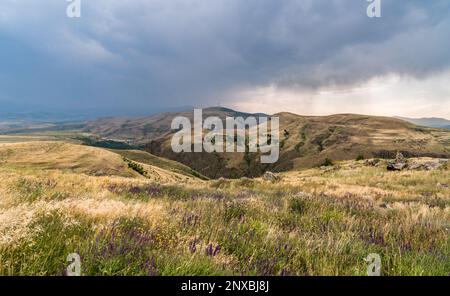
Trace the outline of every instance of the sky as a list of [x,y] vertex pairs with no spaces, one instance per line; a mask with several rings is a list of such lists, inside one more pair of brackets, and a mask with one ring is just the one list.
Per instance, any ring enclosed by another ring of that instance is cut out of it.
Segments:
[[81,18],[69,18],[65,12],[70,3],[65,0],[0,0],[0,111],[49,110],[60,112],[86,112],[100,116],[112,114],[123,115],[152,113],[156,110],[186,106],[206,107],[219,105],[249,112],[275,113],[285,111],[308,115],[324,115],[338,113],[355,113],[376,115],[420,117],[450,117],[450,1],[446,0],[381,0],[381,18],[369,18],[366,12],[369,2],[363,0],[81,0]]

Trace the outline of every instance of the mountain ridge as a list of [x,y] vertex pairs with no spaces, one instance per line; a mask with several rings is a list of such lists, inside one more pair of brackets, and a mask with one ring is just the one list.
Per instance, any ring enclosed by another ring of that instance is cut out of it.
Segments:
[[418,125],[436,128],[441,128],[450,129],[450,120],[444,118],[434,117],[413,118],[397,116],[393,117],[399,119]]
[[153,139],[146,144],[144,149],[153,154],[178,161],[187,165],[207,176],[212,178],[223,177],[253,177],[261,175],[267,170],[276,171],[284,171],[319,166],[328,159],[335,160],[348,160],[360,157],[368,158],[377,157],[385,158],[394,157],[397,151],[401,151],[407,156],[450,157],[450,131],[418,126],[403,120],[389,117],[352,114],[338,114],[326,116],[306,116],[298,115],[288,112],[274,114],[280,117],[280,158],[278,162],[272,165],[258,163],[259,154],[235,153],[174,153],[170,147],[172,132],[168,132],[163,136]]
[[261,176],[267,170],[278,172],[319,166],[329,161],[351,160],[358,158],[393,158],[398,150],[406,156],[422,156],[450,158],[450,130],[420,126],[398,118],[347,113],[324,116],[311,116],[299,115],[289,112],[282,112],[271,115],[260,113],[246,113],[223,107],[211,107],[203,109],[203,119],[210,116],[217,116],[223,120],[227,117],[270,116],[278,116],[280,120],[280,156],[278,162],[272,165],[260,164],[260,153],[174,153],[171,148],[171,138],[176,131],[171,129],[172,119],[176,116],[185,116],[192,121],[194,112],[190,111],[160,113],[144,117],[130,118],[109,117],[87,122],[78,131],[85,137],[91,137],[93,141],[85,141],[86,145],[114,148],[110,144],[123,143],[124,148],[129,149],[139,148],[157,156],[180,162],[207,177],[212,178],[226,177],[232,178]]

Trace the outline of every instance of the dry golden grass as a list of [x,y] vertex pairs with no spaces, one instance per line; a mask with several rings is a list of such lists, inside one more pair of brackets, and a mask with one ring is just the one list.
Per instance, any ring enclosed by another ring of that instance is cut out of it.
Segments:
[[[360,155],[369,158],[395,156],[396,151],[403,151],[406,155],[440,157],[450,157],[450,131],[445,129],[436,129],[417,126],[395,118],[350,114],[339,114],[328,116],[303,116],[285,112],[276,114],[280,120],[280,159],[272,165],[261,165],[258,154],[230,153],[220,153],[216,154],[204,153],[173,153],[170,145],[174,131],[166,130],[162,134],[160,125],[161,121],[155,121],[159,124],[152,129],[153,122],[149,119],[147,129],[156,130],[161,134],[154,138],[152,142],[144,141],[147,145],[145,149],[151,153],[181,162],[209,177],[216,178],[221,176],[233,178],[245,176],[250,177],[261,176],[267,168],[271,171],[289,171],[295,169],[304,169],[319,166],[328,158],[337,161],[356,159]],[[112,133],[124,136],[132,122],[128,122],[125,130],[121,126]],[[134,128],[142,133],[142,121],[138,121],[139,125]],[[131,137],[140,143],[146,138]],[[166,114],[164,120],[170,119],[174,114]],[[105,121],[100,126],[108,127]],[[171,125],[163,125],[167,128]],[[97,130],[101,136],[101,131]]]
[[[450,198],[450,170],[444,169],[430,171],[418,170],[407,170],[400,172],[388,172],[383,161],[379,167],[371,167],[365,166],[363,161],[358,162],[352,161],[344,161],[333,167],[312,169],[295,172],[289,172],[281,174],[282,178],[281,184],[286,184],[300,187],[303,191],[316,194],[322,193],[339,197],[357,196],[361,198],[368,198],[378,202],[389,201],[417,201],[428,202],[441,201],[449,206]],[[418,163],[430,161],[430,158],[410,160]]]
[[[11,143],[0,143],[0,163],[2,167],[33,170],[59,170],[97,176],[119,176],[137,178],[144,178],[140,174],[129,168],[127,164],[119,154],[100,148],[86,146],[64,142],[39,142]],[[197,181],[197,178],[166,170],[153,165],[141,163],[147,171],[146,178],[156,182],[163,183],[188,182]]]
[[139,175],[128,169],[126,165],[122,160],[120,156],[102,149],[91,147],[78,145],[62,142],[31,142],[29,143],[8,143],[0,144],[0,160],[3,166],[10,166],[20,168],[32,168],[43,170],[54,169],[71,171],[79,173],[85,173],[93,175],[117,175],[131,177],[135,177]]
[[217,180],[205,181],[142,163],[148,174],[147,178],[130,169],[121,156],[107,150],[65,143],[34,143],[0,144],[0,274],[62,274],[67,253],[78,252],[83,256],[83,274],[178,275],[246,274],[251,275],[363,275],[366,271],[365,257],[370,253],[379,253],[383,259],[383,275],[445,275],[450,273],[449,255],[450,251],[450,172],[448,168],[431,171],[386,172],[385,167],[368,167],[362,162],[351,161],[339,163],[332,167],[280,173],[281,180],[274,182],[258,179]]

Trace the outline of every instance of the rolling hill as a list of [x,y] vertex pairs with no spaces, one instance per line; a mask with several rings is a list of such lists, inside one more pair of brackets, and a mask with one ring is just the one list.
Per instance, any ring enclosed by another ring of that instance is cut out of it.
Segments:
[[[175,116],[184,116],[192,119],[193,111],[162,113],[146,117],[134,118],[105,118],[87,122],[78,128],[72,137],[69,131],[64,131],[64,135],[84,144],[91,146],[122,149],[113,152],[135,157],[137,162],[154,161],[158,158],[158,165],[168,164],[162,158],[174,160],[187,166],[183,168],[178,167],[175,172],[183,174],[192,169],[195,176],[206,176],[210,178],[228,177],[235,178],[244,176],[253,177],[262,175],[267,170],[278,172],[319,166],[329,159],[333,161],[375,157],[384,158],[392,158],[398,150],[406,156],[424,156],[449,158],[450,154],[450,131],[446,130],[415,125],[402,119],[352,114],[339,114],[328,116],[303,116],[286,112],[274,114],[280,118],[280,157],[277,163],[270,165],[260,164],[260,155],[256,153],[174,153],[171,148],[171,138],[175,131],[170,128],[172,120]],[[216,116],[224,120],[227,117],[247,117],[253,115],[268,115],[246,113],[219,107],[203,109],[203,117]],[[135,148],[151,153],[144,156],[143,152],[124,152]]]
[[[113,118],[97,120],[87,124],[84,131],[100,137],[142,146],[144,150],[152,154],[181,162],[204,175],[212,178],[225,177],[259,176],[267,170],[276,171],[282,171],[319,166],[327,159],[336,160],[347,160],[363,157],[367,158],[374,157],[386,158],[393,157],[398,150],[408,156],[450,157],[450,131],[419,126],[396,118],[371,116],[352,114],[340,114],[328,116],[302,116],[286,112],[274,114],[280,118],[280,158],[278,162],[272,165],[261,164],[259,160],[260,155],[243,153],[173,153],[170,144],[174,131],[170,129],[171,120],[176,116],[185,116],[192,119],[194,115],[190,112],[165,113],[143,118],[133,119],[123,119]],[[217,116],[223,119],[228,116],[235,117],[241,116],[245,118],[253,114],[240,112],[225,108],[215,107],[203,110],[203,117],[212,116]]]
[[[365,275],[367,271],[367,253],[376,253],[383,257],[382,276],[416,275],[445,276],[449,273],[450,169],[444,165],[433,171],[415,170],[388,172],[385,166],[371,166],[362,161],[343,161],[330,168],[316,168],[275,174],[276,179],[259,178],[223,179],[204,181],[171,171],[185,166],[157,158],[140,151],[120,151],[120,155],[105,149],[62,142],[30,141],[21,143],[0,144],[0,275],[67,276],[67,255],[76,252],[82,259],[82,275],[93,276],[219,275],[262,276]],[[127,165],[131,161],[139,162],[148,173],[145,177]],[[160,161],[162,167],[151,168]]]
[[[177,116],[183,116],[189,118],[192,122],[193,114],[192,110],[182,112],[178,112],[162,113],[146,117],[136,118],[105,118],[93,121],[87,122],[83,130],[103,138],[120,141],[124,141],[133,145],[138,145],[145,144],[153,140],[164,137],[172,133],[171,126],[172,119]],[[233,117],[239,117],[237,116],[247,117],[251,115],[264,115],[262,114],[253,114],[235,111],[227,108],[215,107],[203,109],[203,117],[216,116],[222,119],[228,116]]]
[[40,141],[31,141],[33,142],[5,143],[0,144],[0,167],[3,169],[18,170],[49,171],[60,171],[70,173],[83,174],[91,176],[111,176],[146,179],[161,183],[180,183],[194,182],[198,180],[206,178],[193,170],[177,162],[163,159],[143,151],[128,151],[122,150],[116,151],[64,142]]
[[272,165],[260,164],[258,154],[230,153],[174,153],[170,148],[171,133],[165,136],[152,141],[144,147],[150,153],[179,161],[212,178],[225,177],[259,176],[267,170],[279,172],[295,169],[319,166],[328,158],[332,160],[348,160],[360,157],[370,158],[374,157],[387,158],[392,158],[397,151],[402,151],[405,156],[417,156],[450,157],[450,132],[443,130],[419,127],[403,121],[391,118],[346,114],[319,117],[301,116],[289,113],[276,114],[280,119],[280,157],[278,162]]
[[[67,275],[67,255],[75,251],[82,259],[82,275],[249,275],[277,276],[282,275],[365,275],[367,270],[366,254],[374,252],[383,257],[382,275],[447,275],[449,269],[450,171],[447,163],[433,170],[386,171],[387,160],[374,166],[362,161],[336,161],[334,166],[289,171],[272,175],[277,178],[253,178],[202,180],[188,166],[141,151],[108,149],[77,144],[74,140],[45,141],[35,136],[20,135],[2,139],[0,150],[0,275]],[[443,153],[448,145],[448,132],[420,127],[401,121],[383,118],[354,115],[337,115],[326,117],[305,117],[281,112],[280,117],[284,135],[280,163],[296,165],[295,161],[342,152],[344,158],[365,148],[367,154],[398,147],[422,153]],[[206,173],[226,174],[235,167],[235,174],[246,173],[248,162],[241,154],[222,155],[182,154],[190,162],[195,156],[200,165],[210,166]],[[220,157],[225,168],[213,167],[203,157]],[[155,140],[154,144],[167,145],[167,138],[163,137]],[[255,156],[251,160],[252,170],[260,169]],[[420,135],[423,140],[418,147],[414,142]]]
[[450,129],[450,120],[449,120],[442,118],[434,118],[436,117],[428,118],[416,118],[398,117],[394,117],[400,119],[401,119],[406,121],[417,125],[430,127],[437,128],[441,128]]
[[209,179],[187,166],[175,161],[156,156],[149,153],[145,151],[137,150],[110,150],[126,158],[139,163],[147,165],[155,166],[165,170],[184,175],[191,177],[197,177],[204,180]]

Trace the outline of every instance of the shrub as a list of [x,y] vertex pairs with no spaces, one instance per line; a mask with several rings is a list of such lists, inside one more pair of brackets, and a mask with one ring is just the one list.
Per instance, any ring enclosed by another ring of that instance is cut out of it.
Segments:
[[290,201],[289,206],[290,210],[295,213],[299,214],[303,214],[305,211],[306,205],[305,201],[298,199],[294,199]]
[[226,222],[228,222],[234,219],[238,219],[238,220],[242,219],[245,215],[246,214],[246,210],[245,206],[241,203],[236,202],[233,202],[225,204],[225,209],[224,218]]
[[361,154],[357,156],[356,161],[360,161],[365,159],[364,155]]
[[332,160],[329,158],[325,158],[325,159],[321,165],[319,166],[332,166],[334,165]]
[[300,142],[296,144],[294,148],[296,150],[294,151],[300,152],[300,148],[304,145],[304,142]]
[[123,159],[126,163],[127,162],[129,168],[135,171],[144,176],[148,175],[143,166],[124,157]]

